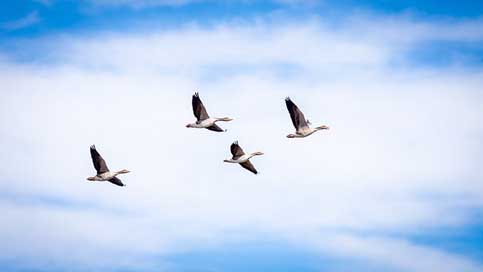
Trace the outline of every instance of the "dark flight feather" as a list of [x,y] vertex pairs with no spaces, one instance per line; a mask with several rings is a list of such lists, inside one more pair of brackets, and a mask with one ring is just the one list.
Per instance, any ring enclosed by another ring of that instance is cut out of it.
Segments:
[[192,106],[194,115],[197,119],[197,121],[201,121],[209,118],[209,116],[200,98],[199,99],[199,94],[196,92],[192,97]]
[[119,178],[115,177],[112,178],[108,180],[108,181],[116,185],[121,186],[125,186]]
[[255,168],[251,163],[249,160],[243,163],[240,163],[241,166],[246,169],[250,171],[255,174],[258,174],[257,170]]
[[104,159],[102,157],[98,152],[95,147],[95,145],[92,145],[90,148],[90,152],[93,163],[98,175],[107,172],[109,172],[109,170]]
[[212,131],[220,132],[224,132],[226,130],[224,130],[217,125],[215,124],[212,125],[212,126],[205,128]]
[[235,160],[236,160],[245,154],[242,148],[238,145],[238,141],[236,141],[232,143],[230,147],[230,150],[233,156],[232,159]]
[[285,100],[286,104],[288,110],[293,124],[297,131],[303,128],[308,126],[307,122],[303,114],[295,104],[293,103],[289,97],[288,96]]

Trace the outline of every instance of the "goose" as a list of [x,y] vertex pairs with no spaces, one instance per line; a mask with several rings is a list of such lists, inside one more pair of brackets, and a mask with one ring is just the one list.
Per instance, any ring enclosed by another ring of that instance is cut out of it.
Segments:
[[237,163],[241,165],[244,168],[250,171],[255,174],[257,174],[258,173],[254,166],[253,166],[249,160],[251,158],[255,156],[261,155],[265,154],[261,152],[256,152],[248,154],[245,154],[241,147],[238,145],[238,141],[234,141],[231,145],[230,149],[232,154],[233,155],[231,159],[227,159],[223,161],[229,163]]
[[291,100],[288,96],[285,100],[288,111],[289,111],[292,122],[296,130],[296,134],[289,134],[285,137],[290,138],[303,138],[308,136],[319,130],[329,129],[329,127],[325,125],[322,125],[318,127],[312,128],[310,127],[311,123],[307,120],[305,118],[303,114],[295,104]]
[[192,97],[192,102],[193,112],[197,120],[195,123],[191,123],[185,126],[188,128],[205,128],[212,131],[221,132],[227,132],[224,130],[214,123],[221,121],[232,121],[233,119],[226,117],[222,118],[218,118],[210,117],[207,112],[202,102],[199,97],[199,93],[195,91],[195,93]]
[[94,166],[97,172],[97,175],[92,177],[88,177],[87,180],[92,181],[108,181],[116,185],[121,186],[125,186],[120,179],[115,176],[131,172],[125,169],[115,172],[111,172],[108,168],[105,161],[101,156],[96,149],[95,144],[90,147],[90,152]]

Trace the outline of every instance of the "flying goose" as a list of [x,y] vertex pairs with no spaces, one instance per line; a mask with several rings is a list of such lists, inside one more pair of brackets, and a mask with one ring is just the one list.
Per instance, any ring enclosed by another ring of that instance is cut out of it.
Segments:
[[200,100],[198,92],[194,92],[196,93],[192,96],[192,102],[193,112],[197,120],[195,123],[191,123],[185,126],[191,128],[206,128],[206,129],[218,132],[222,132],[226,131],[221,128],[217,125],[215,123],[219,121],[232,121],[233,119],[226,117],[222,118],[218,118],[210,117],[207,112],[201,100]]
[[241,165],[244,168],[250,171],[255,174],[257,174],[258,173],[254,166],[253,166],[249,160],[249,159],[253,157],[253,156],[264,155],[264,153],[260,152],[256,152],[249,154],[245,154],[241,147],[238,145],[238,141],[234,141],[231,145],[230,149],[232,154],[233,155],[231,159],[225,160],[224,161],[224,162],[231,163],[237,163]]
[[286,138],[303,138],[308,136],[319,130],[328,129],[330,128],[325,125],[313,128],[310,127],[311,123],[307,120],[305,118],[303,114],[295,104],[291,100],[288,96],[285,100],[287,108],[290,114],[291,119],[293,124],[296,129],[296,134],[288,134]]
[[116,185],[121,186],[125,186],[121,181],[120,179],[116,177],[117,175],[131,172],[125,169],[115,172],[111,172],[108,168],[105,161],[104,160],[101,156],[96,149],[95,145],[91,145],[93,146],[90,146],[90,152],[94,166],[97,172],[97,175],[92,177],[88,177],[87,180],[92,181],[108,181]]

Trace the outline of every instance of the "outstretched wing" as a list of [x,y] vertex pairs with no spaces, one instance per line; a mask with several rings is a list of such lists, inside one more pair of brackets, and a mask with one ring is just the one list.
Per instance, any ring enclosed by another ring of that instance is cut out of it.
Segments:
[[95,168],[97,172],[98,175],[107,172],[109,172],[109,170],[107,166],[105,161],[97,151],[95,145],[92,145],[90,148],[91,157]]
[[255,174],[257,174],[258,173],[254,166],[253,166],[249,160],[245,161],[247,162],[240,163],[241,166],[246,169],[250,171]]
[[123,187],[121,186],[125,186],[121,181],[119,178],[115,177],[112,178],[108,180],[108,181],[114,184]]
[[285,100],[288,111],[289,111],[292,122],[297,131],[303,128],[308,126],[307,122],[303,114],[299,109],[291,100],[288,96]]
[[196,92],[192,97],[192,102],[193,112],[198,121],[201,121],[209,118],[209,116],[202,102],[199,97],[199,94]]
[[238,141],[236,141],[232,143],[230,149],[233,156],[232,159],[235,160],[239,158],[243,155],[245,154],[241,147],[238,145]]
[[210,130],[218,132],[222,132],[226,131],[224,130],[217,125],[215,124],[211,125],[213,126],[207,127],[208,130]]

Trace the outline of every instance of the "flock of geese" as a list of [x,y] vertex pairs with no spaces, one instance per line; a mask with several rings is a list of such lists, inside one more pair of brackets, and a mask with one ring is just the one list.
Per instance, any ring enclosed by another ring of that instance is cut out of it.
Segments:
[[[227,131],[219,127],[216,123],[220,121],[226,122],[234,120],[232,118],[224,117],[222,118],[210,117],[197,92],[192,97],[192,106],[194,115],[197,119],[196,122],[186,125],[187,128],[203,128],[217,132],[224,132]],[[304,115],[288,96],[285,100],[286,106],[291,118],[293,124],[296,130],[294,134],[288,134],[286,138],[303,138],[313,134],[317,131],[321,130],[330,129],[325,124],[314,128],[310,127],[311,123],[306,119]],[[88,177],[87,180],[92,181],[108,181],[119,186],[125,186],[117,176],[121,174],[125,174],[131,172],[125,169],[118,171],[110,171],[105,161],[96,149],[95,145],[90,146],[90,152],[93,163],[97,172],[96,176]],[[233,158],[224,160],[223,162],[239,164],[244,168],[255,174],[259,173],[250,161],[251,157],[265,154],[261,152],[245,153],[238,143],[238,141],[231,143],[230,150]]]

